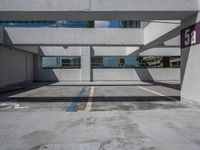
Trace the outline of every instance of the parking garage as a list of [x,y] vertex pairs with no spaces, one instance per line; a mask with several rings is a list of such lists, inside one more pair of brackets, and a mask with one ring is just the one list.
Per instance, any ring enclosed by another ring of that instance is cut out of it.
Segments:
[[[54,0],[26,0],[14,1],[0,0],[0,112],[0,144],[2,149],[11,149],[20,150],[24,149],[35,150],[50,149],[97,150],[121,149],[174,150],[199,150],[200,145],[199,122],[199,100],[200,82],[199,59],[200,55],[199,48],[199,0],[152,0],[98,0]],[[94,23],[106,23],[108,27],[102,27]]]

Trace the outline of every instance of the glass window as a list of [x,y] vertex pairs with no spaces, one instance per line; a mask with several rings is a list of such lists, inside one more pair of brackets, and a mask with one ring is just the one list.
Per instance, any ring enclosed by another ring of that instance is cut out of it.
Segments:
[[64,68],[80,68],[80,57],[61,57],[61,67]]
[[95,56],[93,57],[92,58],[92,68],[180,68],[180,57],[170,57],[152,56],[143,56],[145,57],[137,56],[103,56]]
[[33,21],[34,20],[23,20],[25,21],[18,20],[15,20],[11,21],[2,21],[0,22],[0,26],[5,27],[58,27],[75,28],[83,28],[87,27],[87,21],[81,21],[77,20],[73,21],[61,20],[56,21],[48,20],[50,21],[46,20],[40,20],[42,21],[37,20]]
[[123,28],[140,28],[140,21],[134,20],[128,20],[126,21],[120,21],[120,27]]
[[74,28],[92,28],[96,27],[100,28],[104,27],[109,28],[140,28],[140,21],[134,20],[126,20],[122,21],[118,20],[113,20],[101,21],[99,22],[98,20],[94,21],[78,20],[14,20],[12,21],[2,21],[0,22],[0,26],[7,27],[11,27],[9,26],[16,27],[55,27]]
[[75,57],[71,56],[73,57],[42,57],[42,68],[47,69],[54,69],[58,68],[63,69],[77,69],[75,68],[79,69],[81,67],[80,62],[80,57]]
[[59,68],[60,67],[59,60],[57,57],[43,57],[42,60],[42,67],[45,68]]

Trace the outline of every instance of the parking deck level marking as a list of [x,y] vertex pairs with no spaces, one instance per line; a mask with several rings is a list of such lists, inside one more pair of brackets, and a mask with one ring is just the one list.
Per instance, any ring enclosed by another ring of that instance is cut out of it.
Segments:
[[87,112],[91,111],[92,103],[92,99],[94,92],[94,86],[92,86],[91,89],[90,93],[87,104],[85,110],[85,111],[89,111]]
[[139,88],[147,91],[160,96],[163,97],[164,97],[170,100],[175,101],[179,101],[179,100],[165,95],[154,91],[148,89],[141,86],[136,86]]
[[67,112],[73,112],[78,102],[81,98],[81,97],[83,94],[86,88],[87,87],[83,86],[77,96],[73,101],[69,107],[66,111]]

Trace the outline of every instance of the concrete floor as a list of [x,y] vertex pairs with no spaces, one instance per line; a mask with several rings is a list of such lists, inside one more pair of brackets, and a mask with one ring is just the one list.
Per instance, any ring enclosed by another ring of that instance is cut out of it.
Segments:
[[139,83],[126,86],[112,85],[113,86],[83,85],[80,86],[60,84],[42,84],[38,83],[31,86],[20,89],[6,92],[0,94],[0,145],[2,150],[81,150],[136,150],[200,150],[200,104],[188,101],[179,101],[180,97],[180,91],[178,86],[171,86],[174,84],[163,84]]
[[171,84],[166,86],[148,83],[142,82],[135,82],[135,85],[132,81],[132,83],[128,85],[105,85],[101,86],[97,85],[69,85],[62,83],[45,84],[41,83],[34,84],[28,87],[17,90],[5,92],[0,95],[0,99],[2,103],[10,102],[11,107],[16,104],[18,104],[22,107],[30,107],[27,109],[8,109],[4,108],[0,109],[0,111],[4,110],[11,111],[58,111],[62,112],[70,108],[74,105],[72,112],[85,111],[89,102],[91,105],[90,111],[118,111],[143,110],[164,109],[185,108],[189,107],[180,102],[180,91],[177,86],[171,86],[177,84]]

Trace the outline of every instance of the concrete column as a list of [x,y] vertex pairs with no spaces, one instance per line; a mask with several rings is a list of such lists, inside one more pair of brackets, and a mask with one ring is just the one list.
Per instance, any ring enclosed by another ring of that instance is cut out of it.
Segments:
[[39,72],[42,67],[42,57],[36,54],[34,55],[33,56],[33,81],[37,82],[38,80],[39,82]]
[[199,14],[193,16],[186,20],[182,20],[182,26],[184,26],[184,28],[181,32],[181,44],[182,42],[181,51],[181,99],[184,100],[184,99],[189,100],[200,102],[200,43],[199,39],[200,35],[199,30],[198,32],[197,27],[200,29],[199,25],[193,25],[200,21],[200,13],[197,13]]
[[81,50],[81,81],[91,81],[91,47],[82,47]]

